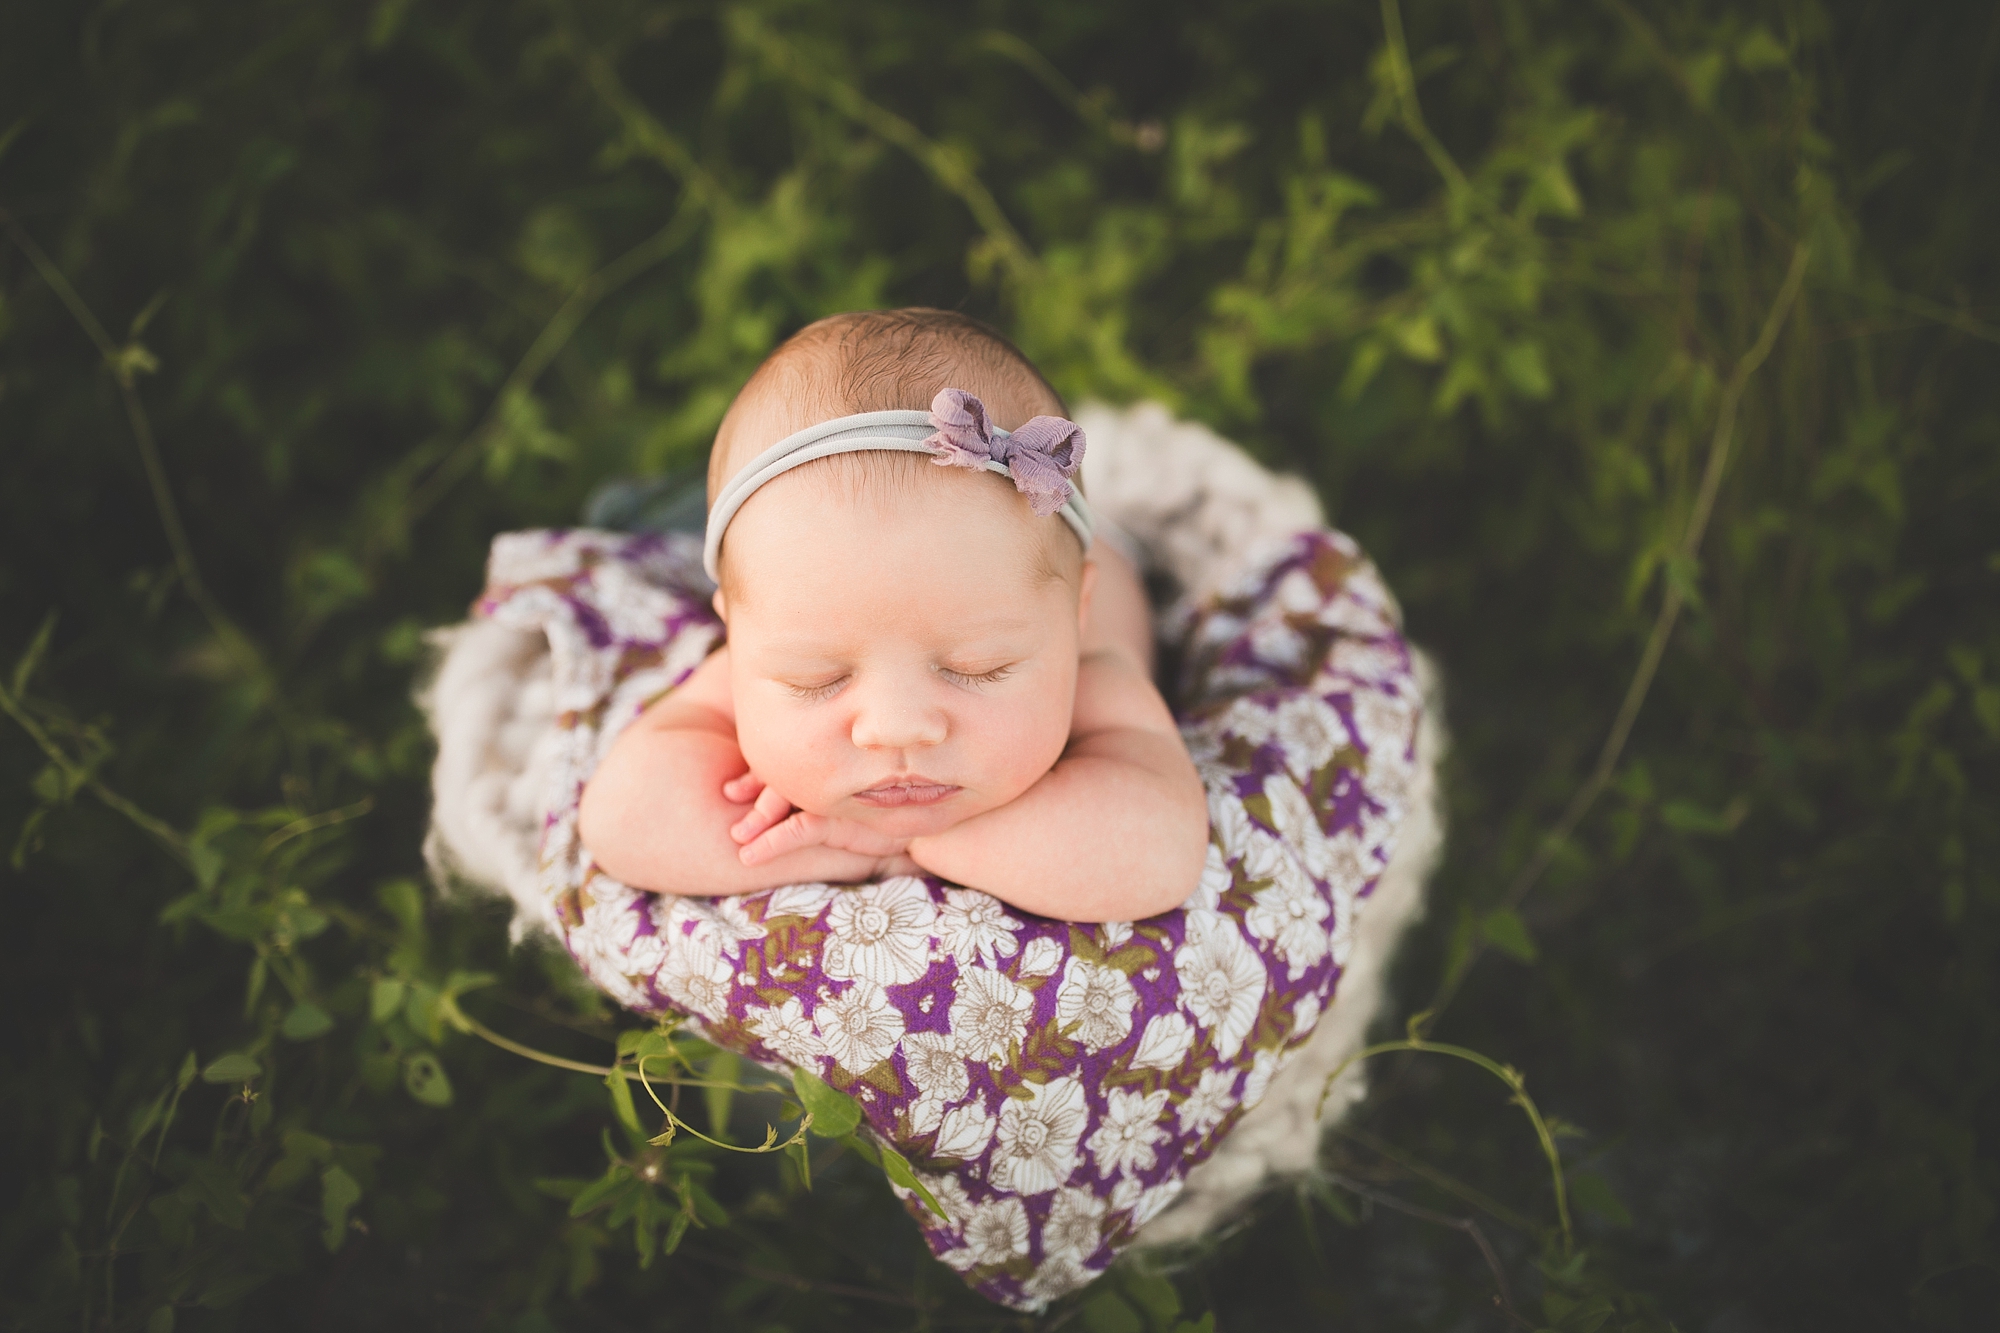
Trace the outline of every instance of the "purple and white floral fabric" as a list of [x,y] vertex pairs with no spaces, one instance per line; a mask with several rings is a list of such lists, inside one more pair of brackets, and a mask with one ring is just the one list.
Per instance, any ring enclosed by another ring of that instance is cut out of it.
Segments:
[[905,1194],[934,1253],[995,1302],[1032,1310],[1090,1281],[1179,1191],[1186,1175],[1259,1097],[1332,1000],[1356,922],[1392,850],[1412,779],[1420,697],[1391,598],[1352,540],[1334,531],[1303,532],[1274,550],[1231,589],[1174,613],[1180,673],[1173,701],[1209,794],[1212,839],[1200,887],[1184,909],[1135,923],[1079,925],[1038,917],[932,878],[897,878],[860,886],[806,884],[740,897],[693,900],[634,891],[596,870],[575,834],[582,785],[620,729],[690,672],[721,640],[694,538],[574,530],[516,533],[495,540],[480,615],[548,635],[561,752],[545,802],[542,871],[550,920],[590,978],[632,1011],[687,1014],[710,1040],[764,1062],[803,1066],[859,1099],[869,1131],[907,1156],[950,1217],[943,1221]]

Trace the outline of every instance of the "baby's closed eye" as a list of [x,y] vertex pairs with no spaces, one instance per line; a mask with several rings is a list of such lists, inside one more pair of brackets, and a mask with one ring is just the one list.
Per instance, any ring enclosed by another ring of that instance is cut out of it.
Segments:
[[847,681],[849,677],[845,674],[834,677],[815,681],[796,682],[790,681],[781,682],[793,697],[807,701],[820,701],[831,697],[838,692]]
[[995,684],[1008,678],[1014,672],[1015,664],[1007,663],[990,669],[979,671],[963,671],[947,666],[938,666],[938,673],[953,683],[970,687]]

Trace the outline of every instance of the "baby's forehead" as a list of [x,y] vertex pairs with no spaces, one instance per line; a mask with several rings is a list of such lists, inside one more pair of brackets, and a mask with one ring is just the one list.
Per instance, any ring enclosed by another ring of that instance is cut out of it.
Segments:
[[1008,479],[991,472],[939,467],[928,455],[871,449],[814,460],[773,479],[750,497],[725,534],[720,565],[726,595],[756,601],[778,592],[789,602],[812,595],[851,601],[855,581],[911,583],[915,600],[929,606],[949,587],[996,605],[1017,597],[1037,601],[1052,583],[1077,588],[1083,552],[1068,524],[1056,516],[1037,516]]
[[770,562],[746,561],[750,568],[734,580],[730,640],[757,660],[777,668],[915,655],[959,665],[1031,651],[1075,614],[1073,602],[1023,572],[945,565],[931,570],[836,561],[787,573]]
[[911,648],[933,657],[1015,653],[1046,637],[1048,630],[1063,623],[1059,610],[1023,589],[967,599],[934,593],[927,597],[898,600],[911,613],[887,622],[855,614],[843,599],[815,600],[802,615],[740,616],[731,625],[731,641],[740,649],[753,646],[759,655],[781,660],[817,661],[865,657],[880,652],[899,654]]

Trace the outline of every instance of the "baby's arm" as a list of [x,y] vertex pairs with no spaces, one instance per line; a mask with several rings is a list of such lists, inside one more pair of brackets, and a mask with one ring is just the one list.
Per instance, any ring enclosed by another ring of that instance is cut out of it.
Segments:
[[1172,717],[1150,677],[1150,619],[1136,570],[1107,547],[1093,557],[1100,566],[1084,636],[1070,743],[1054,768],[1017,800],[909,845],[909,855],[931,874],[988,892],[1026,911],[1071,921],[1132,920],[1180,907],[1199,881],[1209,840],[1205,793]]
[[652,706],[618,738],[584,789],[579,811],[579,835],[598,867],[630,887],[677,894],[720,895],[751,892],[795,883],[862,881],[910,866],[899,845],[847,850],[824,844],[802,847],[752,867],[744,865],[728,830],[753,809],[749,800],[732,800],[748,767],[737,745],[725,647],[710,656],[682,684]]

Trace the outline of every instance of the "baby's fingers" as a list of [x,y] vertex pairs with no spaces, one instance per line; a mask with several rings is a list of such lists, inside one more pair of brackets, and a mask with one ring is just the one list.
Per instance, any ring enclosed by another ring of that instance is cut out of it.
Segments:
[[739,858],[745,866],[756,866],[774,860],[791,852],[823,842],[828,820],[800,810],[761,834],[740,849]]
[[741,775],[724,783],[722,790],[724,797],[732,803],[750,803],[755,801],[761,793],[767,789],[763,781],[753,772],[747,771]]
[[740,844],[750,842],[785,818],[792,810],[791,804],[768,785],[757,794],[753,807],[730,830],[732,838]]

